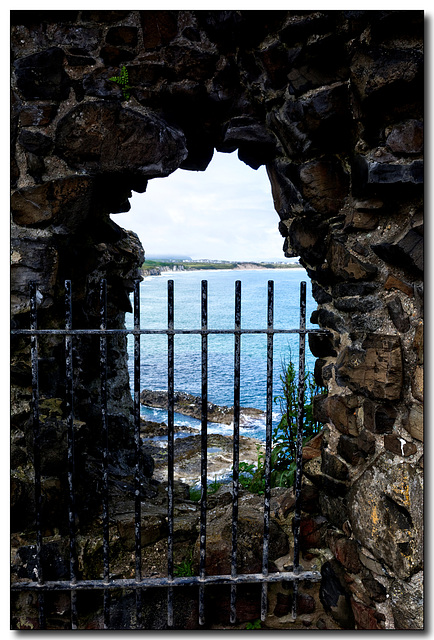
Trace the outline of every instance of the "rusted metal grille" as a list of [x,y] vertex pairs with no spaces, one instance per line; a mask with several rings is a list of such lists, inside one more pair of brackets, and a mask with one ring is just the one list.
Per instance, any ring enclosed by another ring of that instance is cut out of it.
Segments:
[[[12,334],[29,335],[31,342],[34,467],[36,551],[36,579],[12,583],[12,591],[33,591],[38,593],[39,627],[45,629],[44,594],[50,591],[68,591],[71,598],[71,629],[78,629],[77,592],[81,590],[103,590],[104,627],[110,630],[110,596],[114,589],[134,590],[136,594],[136,628],[147,628],[142,616],[142,595],[148,587],[162,587],[167,589],[167,627],[174,628],[174,589],[186,586],[198,585],[199,611],[199,625],[205,625],[205,590],[208,585],[223,584],[230,585],[230,623],[236,623],[237,585],[248,583],[262,583],[261,618],[264,622],[267,614],[267,586],[273,582],[291,582],[293,586],[293,619],[297,616],[297,592],[300,581],[319,581],[321,577],[317,571],[304,571],[300,564],[300,535],[302,468],[302,451],[306,334],[325,332],[320,329],[306,329],[306,282],[300,284],[300,319],[298,328],[274,328],[274,282],[268,281],[267,327],[263,329],[242,329],[241,324],[241,281],[235,283],[234,329],[208,329],[208,294],[207,281],[201,281],[201,326],[197,329],[174,329],[174,282],[168,280],[168,329],[147,329],[140,326],[139,280],[134,284],[134,321],[132,329],[107,329],[107,285],[104,279],[100,286],[100,329],[74,329],[72,319],[72,294],[70,281],[65,281],[65,329],[39,329],[37,321],[37,288],[33,282],[30,287],[30,329],[13,329]],[[143,577],[141,540],[142,510],[140,495],[141,462],[140,411],[140,336],[162,333],[167,336],[168,378],[168,502],[167,506],[168,536],[167,577]],[[38,336],[64,336],[66,360],[65,365],[67,425],[69,515],[69,580],[44,580],[41,559],[43,545],[41,477],[41,447],[39,405]],[[73,340],[78,335],[99,336],[102,433],[103,438],[102,485],[103,578],[94,580],[80,579],[77,574],[75,483]],[[173,545],[174,533],[174,337],[179,334],[201,335],[201,490],[200,513],[200,553],[199,576],[178,577],[174,575]],[[114,334],[134,336],[134,439],[136,452],[135,475],[135,577],[130,579],[112,578],[110,572],[108,458],[109,454],[107,408],[108,397],[107,378],[107,339]],[[237,569],[237,535],[239,484],[240,391],[241,338],[242,334],[265,334],[267,338],[267,371],[264,516],[262,573],[240,574]],[[226,575],[206,575],[207,485],[208,335],[227,334],[234,336],[234,392],[231,573]],[[275,334],[299,334],[298,401],[294,521],[294,555],[292,571],[269,572],[273,378],[273,339]]]

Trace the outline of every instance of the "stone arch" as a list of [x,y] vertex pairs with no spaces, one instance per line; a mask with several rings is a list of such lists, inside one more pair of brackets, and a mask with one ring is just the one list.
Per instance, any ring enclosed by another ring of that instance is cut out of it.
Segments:
[[[421,491],[423,385],[422,222],[423,13],[418,11],[12,11],[12,304],[13,327],[28,326],[28,280],[37,281],[42,319],[55,326],[63,322],[63,303],[58,302],[65,277],[75,280],[74,312],[79,325],[92,326],[99,321],[96,283],[102,275],[109,279],[112,326],[120,326],[129,304],[127,297],[144,255],[137,237],[112,223],[108,214],[125,209],[130,191],[145,191],[148,179],[166,176],[179,167],[205,171],[214,150],[234,151],[252,168],[266,164],[287,255],[299,255],[313,283],[317,324],[330,330],[331,338],[312,338],[310,346],[317,359],[316,376],[328,384],[328,397],[319,400],[317,409],[327,423],[320,467],[308,463],[305,473],[320,490],[321,513],[328,523],[323,537],[335,557],[323,574],[347,580],[352,615],[359,628],[420,627],[421,611],[403,596],[420,577],[422,544]],[[28,420],[28,365],[23,357],[23,342],[13,341],[14,420],[18,466],[28,454],[21,438]],[[112,378],[113,415],[128,451],[128,403],[125,392],[125,350],[120,342],[114,347],[116,375]],[[56,397],[61,378],[55,374],[56,351],[47,345],[44,383],[47,396]],[[88,415],[96,389],[84,373],[77,408],[80,420]],[[402,508],[409,516],[413,529],[404,544],[399,535],[383,539],[392,522],[397,529]],[[130,98],[111,80],[123,65],[128,71]],[[372,580],[383,585],[390,597],[388,606],[373,597]],[[324,606],[334,611],[324,590]]]

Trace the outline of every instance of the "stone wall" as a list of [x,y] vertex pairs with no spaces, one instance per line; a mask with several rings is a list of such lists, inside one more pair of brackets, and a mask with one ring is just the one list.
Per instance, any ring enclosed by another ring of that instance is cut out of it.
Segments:
[[[29,327],[28,283],[36,280],[40,305],[40,326],[64,326],[64,278],[73,280],[75,327],[99,326],[98,281],[102,275],[108,279],[110,327],[121,327],[129,304],[128,296],[144,255],[138,237],[113,223],[108,214],[128,210],[131,191],[145,192],[148,179],[167,176],[178,168],[205,171],[214,151],[233,152],[253,169],[266,164],[286,256],[299,255],[311,279],[318,308],[312,321],[329,330],[329,337],[311,336],[310,347],[316,358],[316,378],[328,386],[328,396],[317,399],[316,410],[326,423],[321,457],[305,463],[307,478],[320,489],[321,516],[326,522],[316,543],[328,548],[334,556],[323,565],[322,605],[344,629],[418,629],[422,627],[423,257],[423,11],[58,11],[12,11],[12,322],[15,327]],[[31,499],[26,478],[31,478],[28,345],[23,339],[12,340],[14,504],[18,531],[31,523]],[[83,341],[76,348],[76,416],[81,426],[81,451],[92,457],[88,442],[98,423],[98,392],[94,344]],[[62,345],[41,340],[41,395],[46,401],[47,442],[55,443],[62,426],[62,388]],[[123,340],[111,344],[112,369],[110,373],[112,431],[121,451],[128,452],[132,442],[128,425],[130,409]],[[126,91],[109,78],[119,76],[122,65],[127,69],[130,88]],[[52,454],[53,479],[63,463]]]

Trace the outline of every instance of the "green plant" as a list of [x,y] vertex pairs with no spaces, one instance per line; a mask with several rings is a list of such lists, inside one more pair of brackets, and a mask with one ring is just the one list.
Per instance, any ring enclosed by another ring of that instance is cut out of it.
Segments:
[[174,571],[174,577],[186,577],[193,576],[193,554],[191,548],[186,558],[177,565],[175,566]]
[[239,482],[242,488],[258,495],[263,495],[265,491],[265,483],[263,463],[263,455],[260,451],[259,444],[257,448],[258,452],[258,467],[251,463],[241,462],[239,464]]
[[197,487],[189,487],[189,499],[192,501],[196,502],[200,501],[201,497],[201,489]]
[[[294,483],[296,467],[297,431],[298,409],[298,382],[293,362],[291,360],[287,363],[282,362],[282,372],[280,376],[281,386],[281,393],[273,399],[279,405],[282,416],[280,421],[273,431],[273,445],[271,457],[271,486],[290,486]],[[321,424],[315,420],[313,413],[313,399],[322,389],[315,383],[313,374],[310,372],[304,376],[304,400],[302,420],[303,425],[302,440],[303,446],[315,435],[320,432]]]
[[[271,487],[291,487],[295,482],[296,464],[298,401],[298,386],[294,364],[290,360],[289,363],[282,363],[281,384],[281,393],[273,399],[279,405],[282,416],[280,421],[273,431],[270,465],[271,471]],[[258,466],[244,462],[239,463],[239,483],[244,489],[262,496],[265,491],[265,455],[258,446]],[[305,375],[304,385],[303,428],[302,441],[304,445],[320,430],[321,426],[313,417],[313,397],[322,390],[315,384],[312,372]]]
[[260,629],[262,628],[260,619],[257,619],[252,622],[248,622],[246,625],[246,629],[251,630],[255,630]]
[[124,99],[127,100],[130,98],[130,89],[132,88],[129,84],[129,79],[128,72],[125,66],[122,66],[120,72],[120,76],[114,76],[109,78],[109,80],[114,82],[120,85]]
[[[197,486],[189,487],[189,500],[196,502],[200,501],[201,497],[201,488]],[[214,481],[208,484],[207,489],[207,495],[212,495],[217,492],[222,485],[222,483],[217,481],[216,475]]]
[[222,485],[222,483],[221,482],[217,482],[217,477],[215,476],[214,482],[210,483],[207,487],[207,494],[210,495],[211,495],[217,492],[218,490]]

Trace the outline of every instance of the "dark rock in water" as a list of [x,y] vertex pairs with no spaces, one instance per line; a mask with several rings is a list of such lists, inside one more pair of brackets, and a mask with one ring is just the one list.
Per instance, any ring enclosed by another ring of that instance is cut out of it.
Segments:
[[[163,437],[167,437],[168,433],[168,426],[165,422],[160,423],[152,421],[147,421],[142,419],[141,422],[141,429],[140,429],[142,437],[147,438]],[[191,433],[193,434],[198,432],[198,429],[182,425],[174,425],[174,433]]]
[[[202,413],[202,398],[183,392],[178,392],[174,394],[174,411],[200,420]],[[227,424],[233,423],[234,418],[233,411],[233,407],[221,406],[208,402],[207,407],[208,421],[213,422]],[[141,392],[140,397],[141,404],[152,407],[159,408],[167,408],[168,398],[168,391],[154,391],[145,389]],[[241,408],[240,424],[245,424],[247,418],[261,418],[265,416],[264,412],[258,409],[252,408]]]

